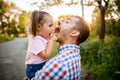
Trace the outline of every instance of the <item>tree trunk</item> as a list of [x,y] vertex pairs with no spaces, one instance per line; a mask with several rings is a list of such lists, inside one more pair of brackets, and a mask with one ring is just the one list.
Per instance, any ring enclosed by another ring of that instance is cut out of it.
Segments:
[[99,32],[99,37],[102,41],[104,39],[105,35],[105,8],[101,6],[100,10],[101,14],[101,22]]
[[83,0],[81,0],[81,4],[82,12],[82,16],[84,19],[84,9]]

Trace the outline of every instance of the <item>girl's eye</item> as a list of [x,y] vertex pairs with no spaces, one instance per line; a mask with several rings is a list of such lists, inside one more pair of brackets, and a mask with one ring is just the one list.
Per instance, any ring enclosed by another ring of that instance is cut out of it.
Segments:
[[51,25],[48,26],[51,27],[52,27],[52,23]]

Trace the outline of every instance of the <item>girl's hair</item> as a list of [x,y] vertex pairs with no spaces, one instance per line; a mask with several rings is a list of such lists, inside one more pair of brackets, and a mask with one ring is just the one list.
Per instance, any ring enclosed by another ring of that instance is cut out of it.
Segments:
[[37,28],[39,24],[42,25],[43,25],[46,19],[45,18],[46,15],[50,15],[50,14],[44,11],[40,11],[34,10],[36,11],[33,11],[31,15],[30,20],[29,31],[28,29],[29,33],[33,36],[36,36]]

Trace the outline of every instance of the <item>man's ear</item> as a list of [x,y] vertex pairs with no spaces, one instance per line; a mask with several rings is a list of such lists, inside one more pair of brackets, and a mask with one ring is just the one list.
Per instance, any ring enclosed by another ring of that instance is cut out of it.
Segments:
[[81,33],[79,31],[74,29],[73,31],[72,29],[71,36],[77,36]]

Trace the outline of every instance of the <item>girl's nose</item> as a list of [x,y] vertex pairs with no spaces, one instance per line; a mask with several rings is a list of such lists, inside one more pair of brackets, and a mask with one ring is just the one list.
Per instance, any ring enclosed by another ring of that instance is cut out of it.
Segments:
[[51,30],[54,31],[54,27],[51,27]]

